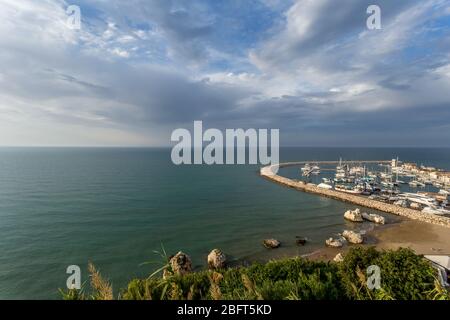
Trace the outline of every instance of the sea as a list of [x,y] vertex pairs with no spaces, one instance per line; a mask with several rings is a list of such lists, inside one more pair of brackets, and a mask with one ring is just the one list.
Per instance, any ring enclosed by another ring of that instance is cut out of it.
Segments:
[[[191,256],[195,270],[205,269],[208,253],[216,247],[225,252],[231,265],[236,265],[307,254],[324,247],[324,240],[352,226],[343,220],[343,213],[355,206],[337,201],[283,187],[258,176],[260,165],[173,165],[168,148],[0,148],[0,299],[62,299],[58,289],[66,289],[67,266],[78,265],[81,269],[82,282],[86,284],[89,280],[87,265],[91,261],[112,284],[116,295],[135,277],[147,277],[165,260],[158,254],[164,251],[169,256],[181,250]],[[450,148],[280,148],[280,161],[363,160],[387,160],[395,158],[450,170]],[[269,250],[262,247],[262,239],[275,238],[283,243],[279,249]],[[300,179],[301,174],[299,168],[280,169],[280,174]],[[305,246],[297,246],[295,237],[305,237],[309,240]],[[366,224],[357,228],[372,228]]]

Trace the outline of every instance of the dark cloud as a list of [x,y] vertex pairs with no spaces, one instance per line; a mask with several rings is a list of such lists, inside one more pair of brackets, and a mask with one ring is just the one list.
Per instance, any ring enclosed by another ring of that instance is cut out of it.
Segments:
[[[330,63],[336,67],[339,65],[339,59],[333,59],[334,52],[339,56],[339,52],[335,52],[336,47],[355,37],[360,33],[366,30],[366,21],[369,16],[366,12],[367,8],[374,3],[370,0],[358,0],[326,1],[322,0],[314,1],[299,0],[286,14],[286,26],[269,42],[263,45],[256,55],[267,64],[281,68],[292,67],[292,62],[316,54],[320,50],[330,50]],[[382,23],[385,26],[404,10],[420,2],[416,0],[403,0],[393,1],[385,0],[375,3],[381,7]]]

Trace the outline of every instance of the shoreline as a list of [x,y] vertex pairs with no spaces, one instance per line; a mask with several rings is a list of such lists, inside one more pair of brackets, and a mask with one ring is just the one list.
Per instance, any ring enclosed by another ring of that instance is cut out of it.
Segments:
[[396,216],[401,219],[382,226],[375,225],[373,229],[367,231],[364,236],[365,240],[364,244],[358,245],[352,245],[346,244],[341,248],[330,248],[323,245],[323,247],[301,256],[309,260],[315,260],[330,261],[339,253],[345,254],[350,248],[357,247],[364,247],[373,246],[380,250],[388,250],[402,248],[409,248],[419,255],[436,255],[441,254],[450,255],[450,218],[442,216],[437,216],[420,212],[409,208],[405,208],[356,195],[349,194],[333,190],[324,189],[320,188],[313,184],[300,181],[295,181],[289,178],[281,176],[276,173],[279,168],[285,167],[296,166],[305,162],[299,162],[279,163],[281,164],[267,166],[260,169],[260,175],[264,178],[290,188],[347,203],[351,203],[358,207],[363,207],[372,209]]
[[359,247],[366,247],[373,246],[380,250],[394,250],[400,248],[408,248],[412,250],[417,254],[422,255],[450,255],[450,233],[447,227],[426,223],[416,220],[405,219],[388,225],[377,227],[367,232],[365,237],[369,242],[359,245],[349,245],[347,244],[343,247],[338,249],[334,248],[324,247],[306,255],[305,253],[304,257],[309,260],[330,261],[339,253],[345,254],[350,248]]

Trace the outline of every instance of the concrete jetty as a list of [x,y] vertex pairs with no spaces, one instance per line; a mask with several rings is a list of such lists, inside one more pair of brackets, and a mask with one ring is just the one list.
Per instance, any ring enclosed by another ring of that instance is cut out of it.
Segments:
[[[423,213],[419,211],[408,208],[404,208],[396,205],[370,199],[364,196],[351,194],[334,190],[319,188],[314,184],[301,181],[296,181],[276,174],[279,168],[300,165],[307,163],[311,163],[334,164],[339,162],[327,161],[320,162],[314,161],[306,161],[304,162],[295,162],[283,163],[264,167],[260,169],[260,175],[265,178],[288,187],[296,189],[300,191],[316,194],[337,200],[354,204],[360,206],[369,208],[412,219],[443,226],[450,228],[450,218],[446,217]],[[349,161],[341,163],[353,163],[357,162],[366,163],[390,163],[390,161]]]
[[341,163],[343,165],[350,164],[348,165],[361,164],[391,164],[392,160],[353,160],[349,161],[347,160],[344,160],[340,161],[305,161],[289,162],[281,163],[277,165],[273,165],[272,167],[278,167],[280,168],[292,166],[296,166],[308,164],[329,165],[336,165]]

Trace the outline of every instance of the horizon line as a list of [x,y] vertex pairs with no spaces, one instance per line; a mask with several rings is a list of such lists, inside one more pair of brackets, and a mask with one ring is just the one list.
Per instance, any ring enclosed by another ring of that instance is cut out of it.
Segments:
[[[106,148],[115,149],[127,149],[125,148],[134,149],[169,149],[174,147],[170,145],[158,146],[147,146],[119,145],[115,146],[101,145],[0,145],[0,148],[56,148],[93,148],[91,149],[97,148],[108,149]],[[419,148],[430,149],[437,148],[450,149],[450,146],[438,146],[440,145],[432,146],[424,146],[420,145],[412,146],[382,146],[378,145],[374,146],[344,146],[346,145],[338,146],[334,145],[332,146],[322,145],[318,146],[310,145],[281,145],[280,148],[404,148],[402,149],[411,148]],[[248,148],[248,146],[245,147]]]

